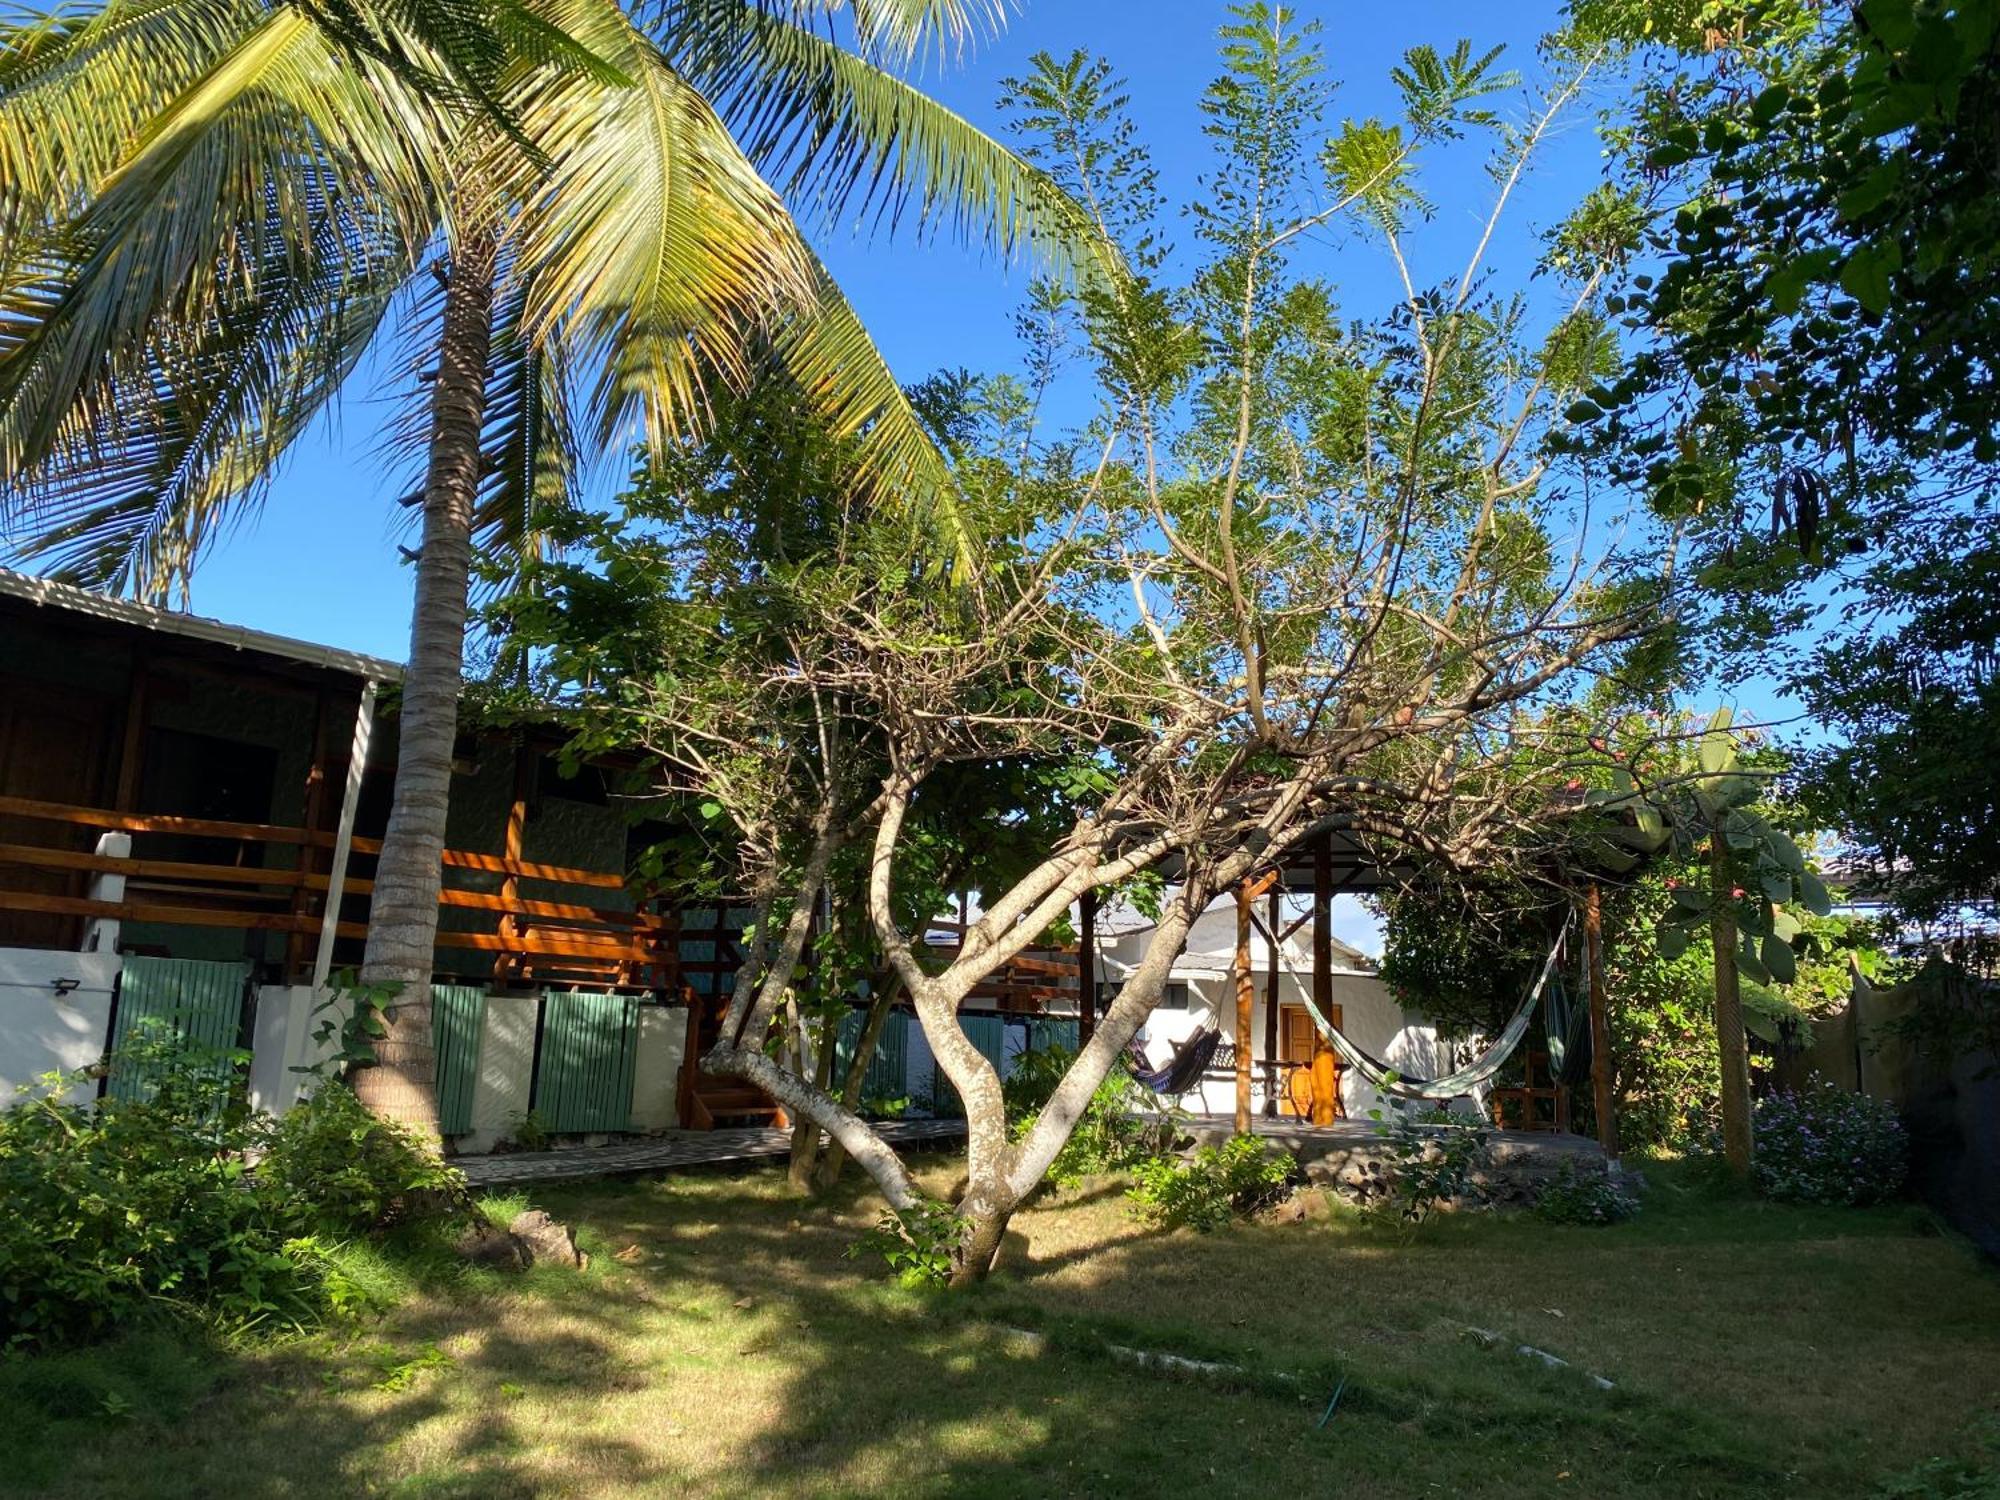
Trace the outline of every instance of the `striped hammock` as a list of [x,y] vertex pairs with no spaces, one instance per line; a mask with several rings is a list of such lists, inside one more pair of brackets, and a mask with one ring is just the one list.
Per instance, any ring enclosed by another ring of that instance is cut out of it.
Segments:
[[1537,979],[1497,1037],[1471,1063],[1443,1077],[1429,1080],[1407,1076],[1363,1050],[1329,1022],[1313,998],[1311,984],[1299,975],[1261,914],[1252,911],[1252,918],[1284,968],[1298,984],[1305,1008],[1324,1039],[1378,1091],[1411,1100],[1447,1100],[1468,1094],[1495,1076],[1527,1034],[1534,1010],[1554,972],[1563,943],[1563,932],[1558,932]]

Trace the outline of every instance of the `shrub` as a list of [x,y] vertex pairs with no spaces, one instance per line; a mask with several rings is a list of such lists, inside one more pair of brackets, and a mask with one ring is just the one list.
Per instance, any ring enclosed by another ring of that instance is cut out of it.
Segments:
[[[77,1343],[159,1309],[199,1311],[228,1323],[300,1326],[363,1304],[367,1294],[346,1272],[338,1247],[315,1233],[346,1234],[380,1222],[419,1191],[455,1185],[457,1175],[393,1128],[374,1121],[345,1090],[331,1090],[278,1125],[249,1109],[229,1070],[190,1048],[140,1044],[117,1059],[121,1066],[138,1062],[154,1087],[147,1097],[64,1104],[61,1096],[87,1077],[51,1075],[20,1091],[15,1106],[0,1117],[0,1347]],[[252,1175],[246,1163],[267,1150],[266,1166]]]
[[1201,1146],[1187,1159],[1164,1157],[1143,1161],[1134,1168],[1135,1183],[1128,1195],[1142,1218],[1159,1228],[1187,1226],[1205,1232],[1224,1226],[1234,1216],[1251,1214],[1278,1201],[1296,1173],[1296,1162],[1288,1152],[1268,1156],[1262,1143],[1254,1137],[1238,1136],[1219,1146]]
[[1602,1170],[1579,1169],[1575,1162],[1565,1162],[1551,1181],[1544,1186],[1534,1205],[1535,1214],[1549,1222],[1582,1225],[1610,1225],[1629,1219],[1639,1211],[1639,1203],[1618,1178]]
[[310,1254],[287,1249],[295,1229],[272,1221],[266,1202],[246,1182],[244,1154],[259,1143],[260,1122],[208,1064],[184,1055],[147,1065],[158,1086],[145,1100],[107,1099],[93,1106],[64,1104],[59,1096],[83,1077],[49,1076],[25,1090],[0,1124],[0,1345],[62,1343],[94,1336],[161,1301],[205,1306],[232,1320],[306,1321],[321,1308],[319,1269]]
[[846,1252],[850,1258],[866,1253],[878,1254],[897,1275],[903,1285],[916,1288],[944,1286],[950,1279],[954,1253],[970,1222],[945,1203],[926,1200],[905,1211],[886,1211],[873,1229],[869,1230]]
[[[1045,1176],[1056,1187],[1071,1187],[1090,1176],[1124,1169],[1162,1157],[1174,1132],[1171,1119],[1163,1125],[1141,1115],[1151,1101],[1121,1068],[1115,1068],[1098,1087],[1070,1137]],[[1025,1137],[1074,1060],[1076,1052],[1062,1047],[1045,1047],[1023,1052],[1003,1087],[1012,1136],[1017,1141]]]
[[1483,1123],[1468,1123],[1440,1108],[1417,1114],[1379,1109],[1371,1111],[1376,1133],[1389,1144],[1391,1164],[1389,1195],[1382,1206],[1408,1225],[1420,1225],[1442,1207],[1473,1192],[1472,1174],[1486,1161],[1488,1132]]
[[1848,1093],[1820,1081],[1802,1093],[1777,1092],[1757,1102],[1754,1118],[1756,1153],[1752,1178],[1758,1190],[1775,1199],[1809,1203],[1863,1205],[1891,1199],[1901,1191],[1909,1165],[1905,1131],[1892,1106],[1864,1095]]
[[279,1217],[290,1215],[300,1226],[329,1233],[356,1233],[383,1227],[406,1215],[414,1205],[463,1192],[463,1178],[404,1127],[371,1114],[344,1084],[327,1083],[273,1125],[255,1173],[257,1187]]

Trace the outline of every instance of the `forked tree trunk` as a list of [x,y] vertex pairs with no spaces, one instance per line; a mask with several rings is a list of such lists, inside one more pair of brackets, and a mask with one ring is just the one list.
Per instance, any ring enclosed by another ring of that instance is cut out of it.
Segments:
[[473,229],[456,246],[448,281],[435,379],[409,660],[403,687],[393,803],[375,874],[361,981],[395,988],[386,1010],[387,1033],[374,1043],[376,1065],[357,1072],[355,1092],[374,1113],[408,1125],[436,1143],[439,1123],[430,993],[465,635],[472,521],[480,479],[482,432],[490,350],[496,250],[491,233]]
[[958,1248],[950,1281],[952,1287],[970,1286],[984,1280],[994,1267],[1012,1216],[1014,1205],[1004,1207],[979,1195],[969,1194],[958,1210],[968,1219],[967,1227]]

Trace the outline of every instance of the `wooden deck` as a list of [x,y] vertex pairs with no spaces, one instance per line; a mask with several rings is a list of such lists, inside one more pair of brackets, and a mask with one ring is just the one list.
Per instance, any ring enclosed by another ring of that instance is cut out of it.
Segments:
[[[668,1172],[689,1168],[756,1162],[788,1156],[791,1146],[791,1131],[763,1127],[674,1132],[626,1144],[526,1153],[512,1153],[462,1158],[455,1162],[473,1189],[493,1189],[528,1183]],[[886,1121],[875,1128],[890,1144],[898,1147],[939,1145],[963,1139],[966,1128],[961,1120]]]

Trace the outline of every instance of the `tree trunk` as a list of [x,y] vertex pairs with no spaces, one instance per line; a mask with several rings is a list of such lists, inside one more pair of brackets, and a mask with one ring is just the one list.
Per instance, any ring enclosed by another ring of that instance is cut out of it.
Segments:
[[1720,1096],[1725,1156],[1731,1172],[1746,1177],[1752,1165],[1753,1145],[1749,1073],[1736,958],[1737,931],[1730,894],[1734,882],[1723,837],[1719,829],[1712,834],[1711,935],[1714,952],[1715,1016],[1720,1066]]
[[[811,1119],[801,1116],[794,1124],[788,1170],[788,1183],[794,1192],[809,1194],[814,1191],[822,1128]],[[830,1013],[822,1018],[817,1053],[814,1059],[814,1085],[822,1092],[830,1090],[834,1064],[834,1055],[840,1016]]]
[[[857,1111],[864,1091],[866,1078],[888,1017],[892,1013],[898,984],[892,975],[877,971],[870,986],[873,999],[841,1089],[840,1104],[851,1113]],[[830,1138],[818,1168],[815,1184],[818,1191],[827,1192],[837,1185],[847,1158],[846,1147],[836,1138]]]
[[1603,955],[1602,899],[1599,882],[1593,880],[1588,887],[1584,931],[1588,972],[1588,1018],[1592,1046],[1591,1073],[1594,1109],[1597,1119],[1599,1141],[1611,1161],[1617,1162],[1619,1149],[1608,1011],[1608,996]]
[[418,561],[410,654],[401,699],[398,760],[391,812],[376,870],[361,981],[396,988],[386,1010],[387,1033],[374,1043],[376,1064],[357,1073],[355,1091],[372,1111],[439,1140],[439,1123],[430,996],[458,701],[462,678],[472,520],[479,485],[496,257],[493,235],[470,229],[456,247],[450,271],[431,411],[421,554]]
[[968,1226],[956,1250],[949,1284],[956,1289],[984,1281],[995,1265],[1015,1204],[989,1189],[982,1191],[969,1191],[958,1207]]

